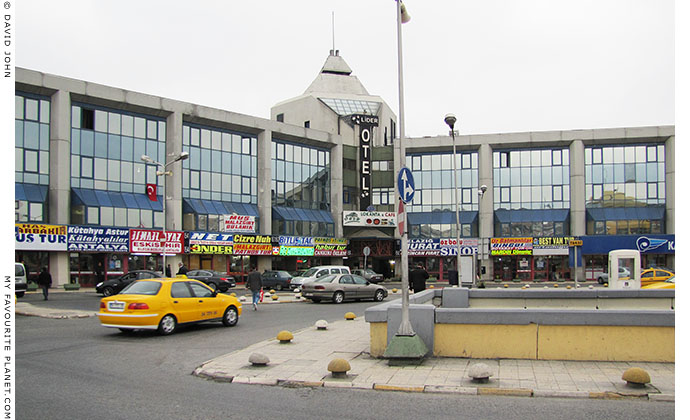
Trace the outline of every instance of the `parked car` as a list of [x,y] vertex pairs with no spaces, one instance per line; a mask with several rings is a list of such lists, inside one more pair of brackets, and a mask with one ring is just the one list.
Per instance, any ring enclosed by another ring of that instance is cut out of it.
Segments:
[[102,326],[110,328],[118,328],[124,332],[140,329],[156,330],[162,335],[172,334],[179,324],[184,324],[211,321],[221,321],[226,326],[230,327],[236,325],[242,312],[242,305],[236,297],[219,293],[200,281],[183,278],[161,278],[134,281],[119,294],[101,299],[98,316]]
[[361,276],[353,274],[333,274],[324,276],[313,281],[303,284],[302,289],[302,295],[306,298],[318,303],[322,300],[331,300],[335,303],[341,303],[345,300],[349,300],[372,299],[378,302],[383,300],[389,294],[385,287],[371,283]]
[[378,283],[383,281],[384,279],[382,274],[379,274],[375,272],[371,269],[356,269],[351,272],[354,274],[356,274],[361,276],[372,283]]
[[[627,268],[623,267],[619,267],[618,269],[619,275],[619,279],[623,279],[631,277],[630,276],[630,272]],[[600,274],[597,279],[599,284],[603,284],[608,282],[608,278],[609,278],[608,272],[605,272]]]
[[274,288],[277,290],[290,289],[292,276],[286,271],[266,271],[261,274],[263,285],[266,288]]
[[21,263],[15,262],[15,293],[16,297],[23,297],[27,289],[28,282],[27,281],[27,272],[25,266]]
[[343,266],[332,266],[321,266],[313,267],[309,269],[301,276],[293,277],[291,281],[291,287],[301,289],[302,285],[315,280],[323,276],[330,274],[339,274],[343,273],[350,274],[350,270],[349,267]]
[[670,270],[658,268],[650,268],[642,271],[641,276],[641,282],[642,286],[644,286],[659,282],[663,282],[670,278],[674,276],[674,273]]
[[647,285],[642,287],[642,289],[675,289],[675,276],[673,276],[662,282],[651,283]]
[[218,290],[223,293],[227,291],[228,289],[236,286],[235,278],[227,274],[215,271],[198,269],[196,270],[191,270],[186,274],[187,278],[199,280],[205,283],[214,290]]
[[136,280],[142,279],[159,278],[163,277],[162,273],[156,271],[146,270],[133,270],[119,277],[100,282],[96,285],[96,292],[101,294],[107,297],[118,293],[132,282]]

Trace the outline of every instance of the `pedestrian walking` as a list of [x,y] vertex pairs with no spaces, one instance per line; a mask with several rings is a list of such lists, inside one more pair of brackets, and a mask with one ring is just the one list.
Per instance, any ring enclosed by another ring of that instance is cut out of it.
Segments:
[[182,261],[178,264],[179,268],[177,274],[180,275],[185,275],[188,273],[188,269],[187,268]]
[[262,287],[263,285],[261,276],[254,266],[252,266],[247,280],[247,288],[251,289],[252,295],[252,299],[253,307],[255,311],[258,309],[258,303],[261,297]]
[[43,267],[41,272],[38,277],[38,284],[42,289],[44,297],[44,300],[48,300],[48,290],[52,283],[52,278],[50,273],[48,272],[47,267]]
[[171,265],[169,264],[168,263],[165,270],[165,274],[167,278],[172,277],[171,270]]
[[429,275],[422,264],[418,262],[417,268],[411,271],[410,276],[410,286],[414,291],[416,293],[420,292],[426,289],[426,281],[429,277]]

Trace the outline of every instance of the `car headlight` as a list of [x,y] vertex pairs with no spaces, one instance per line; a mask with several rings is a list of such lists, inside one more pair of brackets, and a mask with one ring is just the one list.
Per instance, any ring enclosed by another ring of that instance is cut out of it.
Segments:
[[103,284],[103,282],[99,282],[96,286],[97,287],[101,287]]

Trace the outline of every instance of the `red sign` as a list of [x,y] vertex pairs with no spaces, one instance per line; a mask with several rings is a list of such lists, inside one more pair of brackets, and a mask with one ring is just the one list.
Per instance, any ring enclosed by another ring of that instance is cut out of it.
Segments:
[[240,232],[253,233],[255,230],[255,217],[246,215],[224,215],[224,231],[229,232]]
[[178,254],[183,253],[184,247],[184,237],[183,232],[175,231],[166,231],[166,238],[163,237],[163,231],[143,229],[130,229],[130,253],[163,253],[164,245],[166,254]]
[[398,229],[401,236],[404,234],[404,227],[405,223],[404,216],[404,204],[402,200],[399,200],[398,210],[397,213],[397,217]]

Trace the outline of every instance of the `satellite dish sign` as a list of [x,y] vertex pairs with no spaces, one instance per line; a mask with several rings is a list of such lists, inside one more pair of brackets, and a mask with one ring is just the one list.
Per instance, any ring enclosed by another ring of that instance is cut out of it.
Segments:
[[398,190],[401,200],[406,204],[412,201],[415,192],[415,188],[414,179],[411,171],[406,167],[402,167],[399,172],[397,182],[398,186]]

